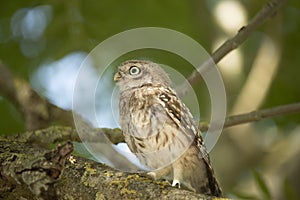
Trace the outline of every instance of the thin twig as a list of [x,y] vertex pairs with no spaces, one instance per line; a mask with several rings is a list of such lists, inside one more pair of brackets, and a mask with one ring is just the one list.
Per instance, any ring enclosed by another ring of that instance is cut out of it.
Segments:
[[[199,81],[201,80],[201,76],[200,76],[199,72],[204,73],[214,67],[216,63],[217,63],[223,58],[230,52],[238,47],[248,38],[251,33],[261,25],[269,18],[273,16],[278,10],[287,0],[274,0],[267,3],[252,19],[248,24],[247,26],[243,26],[234,37],[229,39],[222,44],[212,55],[210,59],[209,59],[205,62],[198,68],[192,72],[192,73],[188,78],[188,83],[192,85],[194,85]],[[181,93],[185,94],[188,89],[188,87],[183,86],[181,89],[180,93]]]
[[237,115],[227,117],[225,123],[224,127],[228,127],[240,124],[245,123],[253,122],[263,120],[261,119],[269,118],[282,115],[298,113],[300,112],[300,103],[295,103],[291,104],[280,106],[275,107],[267,109],[260,110],[258,111],[254,111],[249,113]]
[[[263,119],[270,118],[277,116],[280,116],[289,114],[300,113],[300,102],[297,103],[289,104],[261,110],[249,112],[249,113],[242,114],[230,116],[225,119],[225,121],[224,128],[252,122],[259,121]],[[206,123],[200,123],[199,127],[202,132],[207,131],[209,125]]]

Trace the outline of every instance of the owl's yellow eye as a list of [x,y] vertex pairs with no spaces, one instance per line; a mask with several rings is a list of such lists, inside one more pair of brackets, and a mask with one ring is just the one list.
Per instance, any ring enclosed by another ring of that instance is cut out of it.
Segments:
[[140,73],[141,72],[140,68],[139,68],[136,66],[131,66],[129,70],[129,73],[132,75],[136,75]]

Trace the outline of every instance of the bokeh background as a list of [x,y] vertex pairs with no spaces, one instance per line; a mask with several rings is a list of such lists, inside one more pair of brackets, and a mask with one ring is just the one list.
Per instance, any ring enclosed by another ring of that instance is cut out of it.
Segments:
[[[106,0],[42,1],[31,0],[23,1],[1,1],[0,12],[0,60],[9,67],[13,74],[27,80],[38,93],[53,103],[65,109],[71,109],[74,83],[81,63],[89,52],[101,42],[111,36],[129,29],[141,27],[164,27],[184,33],[200,43],[211,54],[222,42],[231,37],[260,10],[267,1],[227,0],[213,1],[185,0],[161,0],[128,1]],[[255,199],[300,199],[300,114],[282,116],[253,123],[225,129],[211,155],[214,167],[225,194],[229,197]],[[297,102],[300,98],[300,47],[300,2],[296,0],[289,0],[273,17],[260,27],[236,50],[227,55],[218,65],[224,80],[227,96],[228,115],[244,113],[260,109]],[[185,60],[167,52],[147,49],[129,53],[116,60],[108,71],[110,77],[102,81],[98,87],[112,89],[114,82],[110,79],[118,63],[129,58],[141,58],[148,59],[171,66],[187,78],[193,69]],[[0,95],[0,125],[1,134],[11,134],[25,131],[24,121],[14,106]],[[194,87],[199,101],[202,121],[209,121],[210,114],[210,101],[205,84],[201,82]],[[109,102],[102,92],[102,98],[99,97],[97,108],[103,120],[99,126],[113,128],[118,126],[116,122],[105,120],[111,113],[104,109]],[[97,79],[97,66],[86,75],[87,80],[83,90],[83,107],[90,102],[84,102],[84,95],[89,89],[89,84]]]

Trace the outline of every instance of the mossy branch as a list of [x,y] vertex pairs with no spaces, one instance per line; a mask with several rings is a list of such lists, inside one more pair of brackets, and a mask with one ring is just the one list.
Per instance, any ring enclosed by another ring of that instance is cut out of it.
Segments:
[[[213,199],[211,197],[180,189],[173,187],[167,181],[154,181],[140,174],[134,174],[118,171],[103,164],[72,155],[70,155],[73,149],[72,143],[68,142],[58,146],[53,150],[48,150],[44,147],[40,146],[35,146],[29,143],[18,142],[0,138],[0,174],[0,198],[11,199],[41,199],[45,200],[68,199],[86,199],[84,200],[95,199]],[[63,135],[58,129],[55,134]]]

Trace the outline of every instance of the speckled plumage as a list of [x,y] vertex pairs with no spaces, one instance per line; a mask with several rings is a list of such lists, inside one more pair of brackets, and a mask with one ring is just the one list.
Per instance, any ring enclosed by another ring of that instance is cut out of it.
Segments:
[[168,76],[158,64],[149,61],[132,60],[124,62],[120,65],[114,79],[120,88],[120,100],[119,104],[120,116],[120,123],[126,142],[133,153],[138,157],[141,162],[151,170],[148,174],[154,178],[168,177],[173,180],[172,186],[179,185],[200,193],[217,196],[221,196],[221,191],[215,178],[210,162],[209,158],[202,140],[201,134],[197,127],[189,110],[181,101],[171,86],[171,82]]

